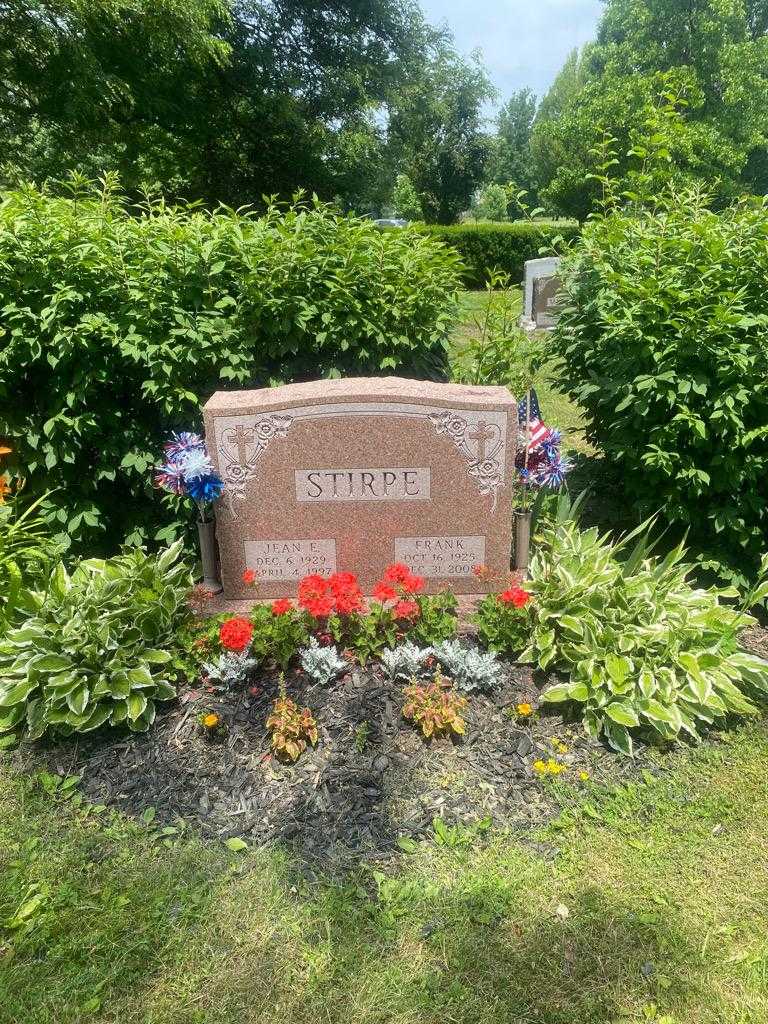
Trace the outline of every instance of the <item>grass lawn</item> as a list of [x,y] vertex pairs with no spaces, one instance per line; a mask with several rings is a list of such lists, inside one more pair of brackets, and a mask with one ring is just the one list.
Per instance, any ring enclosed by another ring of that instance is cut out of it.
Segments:
[[556,783],[563,811],[556,823],[534,836],[495,835],[451,848],[428,842],[381,872],[366,867],[345,881],[306,881],[288,855],[276,849],[233,852],[185,834],[164,838],[154,826],[80,803],[74,786],[67,798],[0,762],[0,1021],[28,1024],[78,1022],[181,1024],[282,1021],[421,1024],[482,1021],[492,1024],[570,1024],[663,1021],[667,1024],[764,1024],[768,1015],[768,725],[764,720],[720,737],[702,748],[659,759],[660,770],[639,783],[607,790]]

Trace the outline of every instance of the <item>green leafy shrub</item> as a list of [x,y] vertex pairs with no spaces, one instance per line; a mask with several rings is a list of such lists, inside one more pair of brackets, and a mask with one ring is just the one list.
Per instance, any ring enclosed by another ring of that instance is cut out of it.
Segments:
[[549,251],[557,238],[569,241],[578,237],[579,227],[573,223],[553,224],[529,222],[447,225],[418,225],[418,230],[445,243],[457,251],[463,263],[463,282],[467,287],[478,288],[484,285],[491,270],[495,268],[507,274],[514,283],[523,281],[525,261],[540,257],[542,248]]
[[446,590],[434,595],[420,595],[415,599],[419,609],[419,614],[408,627],[407,638],[416,645],[432,647],[442,642],[450,640],[455,636],[458,630],[458,600],[453,592]]
[[710,211],[697,193],[666,194],[652,209],[630,214],[616,213],[590,223],[562,268],[569,300],[562,312],[553,342],[569,368],[563,379],[571,395],[586,411],[589,435],[615,464],[628,497],[649,514],[661,509],[666,519],[689,531],[690,541],[706,566],[727,571],[737,583],[754,577],[768,528],[768,200],[743,202],[719,213]]
[[[617,557],[626,550],[627,541],[614,546],[594,528],[582,533],[572,521],[545,528],[543,542],[532,560],[528,589],[534,594],[532,643],[521,659],[535,661],[540,668],[557,668],[570,678],[545,690],[544,701],[574,701],[581,705],[585,729],[593,738],[603,734],[613,748],[629,755],[632,751],[630,728],[648,726],[666,740],[673,740],[682,732],[695,739],[703,722],[708,725],[730,713],[748,716],[757,710],[751,697],[768,690],[768,663],[738,649],[737,633],[755,621],[741,611],[724,605],[720,599],[736,595],[734,590],[696,590],[686,581],[692,567],[683,564],[684,549],[679,546],[662,559],[647,557],[647,542],[644,536],[623,562]],[[751,603],[768,595],[768,583],[762,583],[746,599]],[[768,573],[768,556],[762,565]]]
[[46,525],[39,511],[39,501],[24,506],[18,493],[10,502],[0,505],[0,637],[27,610],[32,606],[31,592],[49,572],[56,553],[56,545],[52,542]]
[[532,626],[532,608],[530,603],[515,604],[511,597],[516,593],[521,595],[527,593],[519,588],[515,588],[500,594],[487,594],[478,605],[473,620],[476,626],[479,640],[493,651],[508,655],[514,655],[523,651],[529,645]]
[[319,203],[270,208],[263,217],[221,209],[214,212],[151,201],[133,209],[108,180],[101,192],[75,187],[67,198],[29,187],[5,194],[0,209],[0,436],[11,437],[34,496],[54,487],[43,508],[58,530],[83,548],[109,550],[120,540],[170,539],[174,499],[151,496],[149,472],[167,430],[198,426],[200,405],[216,388],[266,386],[272,383],[328,376],[394,373],[428,378],[446,373],[445,338],[455,316],[459,259],[453,251],[413,229],[382,233],[369,221],[337,215]]
[[65,735],[90,731],[104,724],[125,725],[135,731],[145,731],[155,719],[155,702],[176,696],[169,669],[172,655],[165,649],[186,612],[185,599],[190,584],[189,573],[179,561],[181,542],[153,557],[138,549],[105,561],[96,559],[81,561],[70,577],[61,563],[54,569],[46,592],[36,594],[36,610],[21,626],[11,630],[0,644],[0,733],[22,730],[27,740],[35,740],[48,731]]

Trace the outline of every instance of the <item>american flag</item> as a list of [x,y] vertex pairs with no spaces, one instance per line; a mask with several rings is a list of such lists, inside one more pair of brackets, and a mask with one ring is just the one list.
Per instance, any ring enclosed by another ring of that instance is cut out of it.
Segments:
[[528,447],[530,453],[548,440],[552,432],[542,421],[538,400],[535,390],[532,389],[518,404],[518,418],[521,444],[518,449],[519,453],[524,447],[526,432],[526,420],[528,420],[528,429],[530,436]]

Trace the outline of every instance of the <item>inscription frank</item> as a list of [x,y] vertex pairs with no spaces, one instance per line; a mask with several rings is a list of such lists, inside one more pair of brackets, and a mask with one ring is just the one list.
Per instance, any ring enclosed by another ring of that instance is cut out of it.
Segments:
[[458,537],[452,536],[440,536],[436,537],[395,538],[395,560],[404,563],[414,572],[427,578],[454,577],[471,577],[474,566],[485,563],[485,537],[479,536]]
[[430,498],[431,478],[430,468],[374,468],[349,470],[341,469],[304,469],[295,471],[296,500],[300,502],[323,502],[407,500],[426,500]]

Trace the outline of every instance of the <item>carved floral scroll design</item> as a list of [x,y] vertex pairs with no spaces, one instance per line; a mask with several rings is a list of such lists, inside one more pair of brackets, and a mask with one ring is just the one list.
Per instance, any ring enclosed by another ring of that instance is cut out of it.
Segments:
[[220,471],[225,484],[225,494],[228,498],[230,511],[234,518],[238,517],[235,501],[243,501],[246,496],[246,486],[248,481],[256,476],[259,462],[274,438],[286,436],[294,418],[285,414],[272,414],[260,418],[250,425],[240,424],[225,428],[222,432],[218,450],[220,458]]
[[[504,482],[504,462],[505,428],[497,422],[489,422],[482,418],[482,414],[445,409],[428,408],[407,405],[384,407],[368,404],[359,406],[349,405],[343,410],[343,415],[390,415],[393,420],[402,416],[428,419],[438,435],[445,435],[465,461],[467,474],[475,481],[480,495],[492,495],[492,510],[496,510],[499,490]],[[274,438],[286,437],[290,428],[298,419],[324,417],[332,413],[322,406],[291,409],[291,414],[275,413],[256,418],[242,417],[242,422],[230,423],[221,432],[218,443],[219,469],[225,484],[225,496],[231,516],[238,519],[238,506],[245,500],[247,483],[258,475],[259,464]]]
[[476,480],[481,495],[492,495],[492,511],[497,507],[498,492],[503,482],[503,466],[499,457],[504,446],[504,437],[501,428],[496,424],[479,419],[476,424],[472,424],[453,410],[446,410],[429,414],[429,418],[438,435],[445,434],[468,463],[467,470],[469,476]]

